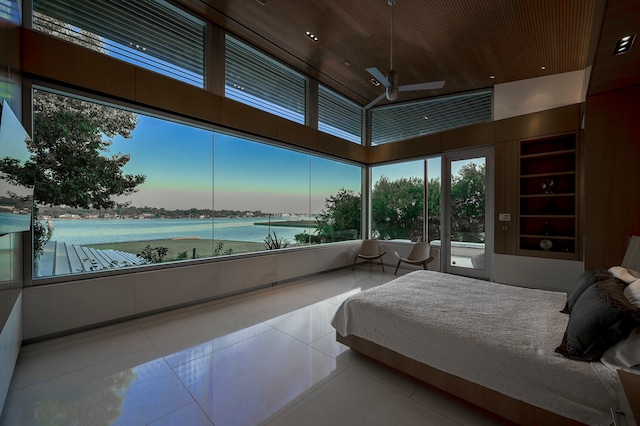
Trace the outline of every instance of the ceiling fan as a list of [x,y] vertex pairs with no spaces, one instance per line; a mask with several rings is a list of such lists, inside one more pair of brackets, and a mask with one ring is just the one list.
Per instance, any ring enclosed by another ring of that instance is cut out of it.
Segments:
[[374,67],[366,69],[375,79],[385,86],[385,92],[365,106],[364,108],[367,109],[373,106],[385,97],[391,101],[397,99],[399,92],[408,91],[430,90],[443,88],[446,81],[437,81],[398,86],[398,75],[393,69],[393,6],[396,4],[397,0],[388,0],[388,3],[391,7],[391,17],[390,70],[386,77],[378,69]]

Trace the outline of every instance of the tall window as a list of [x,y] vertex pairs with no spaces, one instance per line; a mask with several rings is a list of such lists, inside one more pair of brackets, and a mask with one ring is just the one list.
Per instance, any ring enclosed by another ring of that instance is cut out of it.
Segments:
[[484,91],[432,98],[409,103],[393,104],[372,109],[371,118],[372,145],[376,145],[425,135],[492,120],[492,90],[484,90]]
[[362,107],[340,95],[330,90],[323,86],[319,86],[318,113],[318,130],[337,136],[355,143],[362,143]]
[[425,160],[421,160],[389,165],[380,166],[372,168],[371,210],[372,222],[372,233],[374,238],[389,240],[397,239],[415,241],[422,241],[424,234],[424,186]]
[[[111,269],[293,247],[359,238],[361,167],[214,131],[40,90],[34,92],[34,143],[31,147],[31,158],[38,166],[34,198],[39,210],[34,233],[36,276],[44,277],[101,271]],[[342,205],[344,192],[357,201]]]
[[305,94],[306,78],[300,74],[231,36],[227,34],[226,38],[225,61],[225,96],[256,108],[260,109],[301,124],[305,124]]
[[85,1],[81,0],[34,0],[34,14],[33,25],[34,29],[59,38],[151,70],[199,87],[204,87],[204,41],[205,23],[163,0],[142,0],[132,1],[98,0]]

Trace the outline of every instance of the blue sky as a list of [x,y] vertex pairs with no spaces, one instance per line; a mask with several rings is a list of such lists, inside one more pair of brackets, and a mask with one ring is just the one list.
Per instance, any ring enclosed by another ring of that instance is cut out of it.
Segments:
[[343,188],[360,192],[360,167],[354,166],[236,137],[138,114],[139,121],[130,139],[116,137],[110,151],[130,154],[131,159],[124,169],[125,173],[146,175],[147,179],[137,193],[127,198],[135,206],[163,207],[168,209],[189,208],[203,208],[246,210],[259,210],[272,213],[316,213],[323,207],[325,198]]

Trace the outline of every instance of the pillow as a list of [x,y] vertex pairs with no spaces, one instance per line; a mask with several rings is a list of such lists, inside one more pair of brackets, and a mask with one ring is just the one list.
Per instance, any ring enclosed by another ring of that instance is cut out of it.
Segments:
[[629,284],[640,278],[640,276],[634,276],[633,272],[636,271],[629,270],[621,266],[615,266],[608,269],[608,272],[613,276],[625,282],[625,283]]
[[614,345],[605,351],[601,358],[601,362],[614,370],[621,369],[630,370],[636,374],[640,369],[640,327],[632,332],[627,338]]
[[632,329],[640,325],[640,309],[628,301],[623,294],[624,290],[615,277],[596,283],[588,287],[580,296],[574,306],[561,344],[555,351],[571,359],[590,361],[597,361],[609,347],[628,336]]
[[612,276],[602,267],[597,267],[592,269],[584,271],[567,291],[567,300],[564,309],[559,312],[566,313],[570,313],[572,309],[582,292],[594,283],[605,280]]
[[640,308],[640,279],[633,282],[626,287],[624,291],[624,295],[628,300],[630,302],[634,305]]

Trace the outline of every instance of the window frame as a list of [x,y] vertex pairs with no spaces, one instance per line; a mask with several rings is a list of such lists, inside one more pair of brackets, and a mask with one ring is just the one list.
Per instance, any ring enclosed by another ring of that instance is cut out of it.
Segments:
[[[367,165],[362,163],[321,153],[302,147],[294,147],[290,144],[236,130],[230,129],[207,121],[183,116],[178,114],[139,105],[132,102],[93,93],[81,89],[32,78],[26,76],[23,80],[24,93],[28,93],[28,98],[23,98],[25,114],[23,116],[25,123],[29,123],[28,131],[33,135],[33,89],[49,91],[64,96],[72,96],[88,102],[92,102],[146,115],[159,119],[196,127],[209,131],[228,135],[275,147],[293,151],[307,155],[357,167],[364,173]],[[36,277],[32,276],[32,266],[34,262],[32,244],[32,232],[25,232],[25,265],[27,265],[25,273],[25,287],[77,281],[96,278],[131,274],[135,273],[189,266],[193,266],[256,257],[273,255],[273,251],[269,250],[195,259],[177,262],[168,262],[96,271],[88,271],[58,276]],[[278,253],[294,251],[316,250],[328,244],[335,245],[347,245],[352,244],[354,240],[350,240],[279,249]],[[364,235],[364,224],[361,224],[361,234]],[[365,208],[363,203],[361,214],[364,214]],[[362,189],[364,184],[361,178]]]

